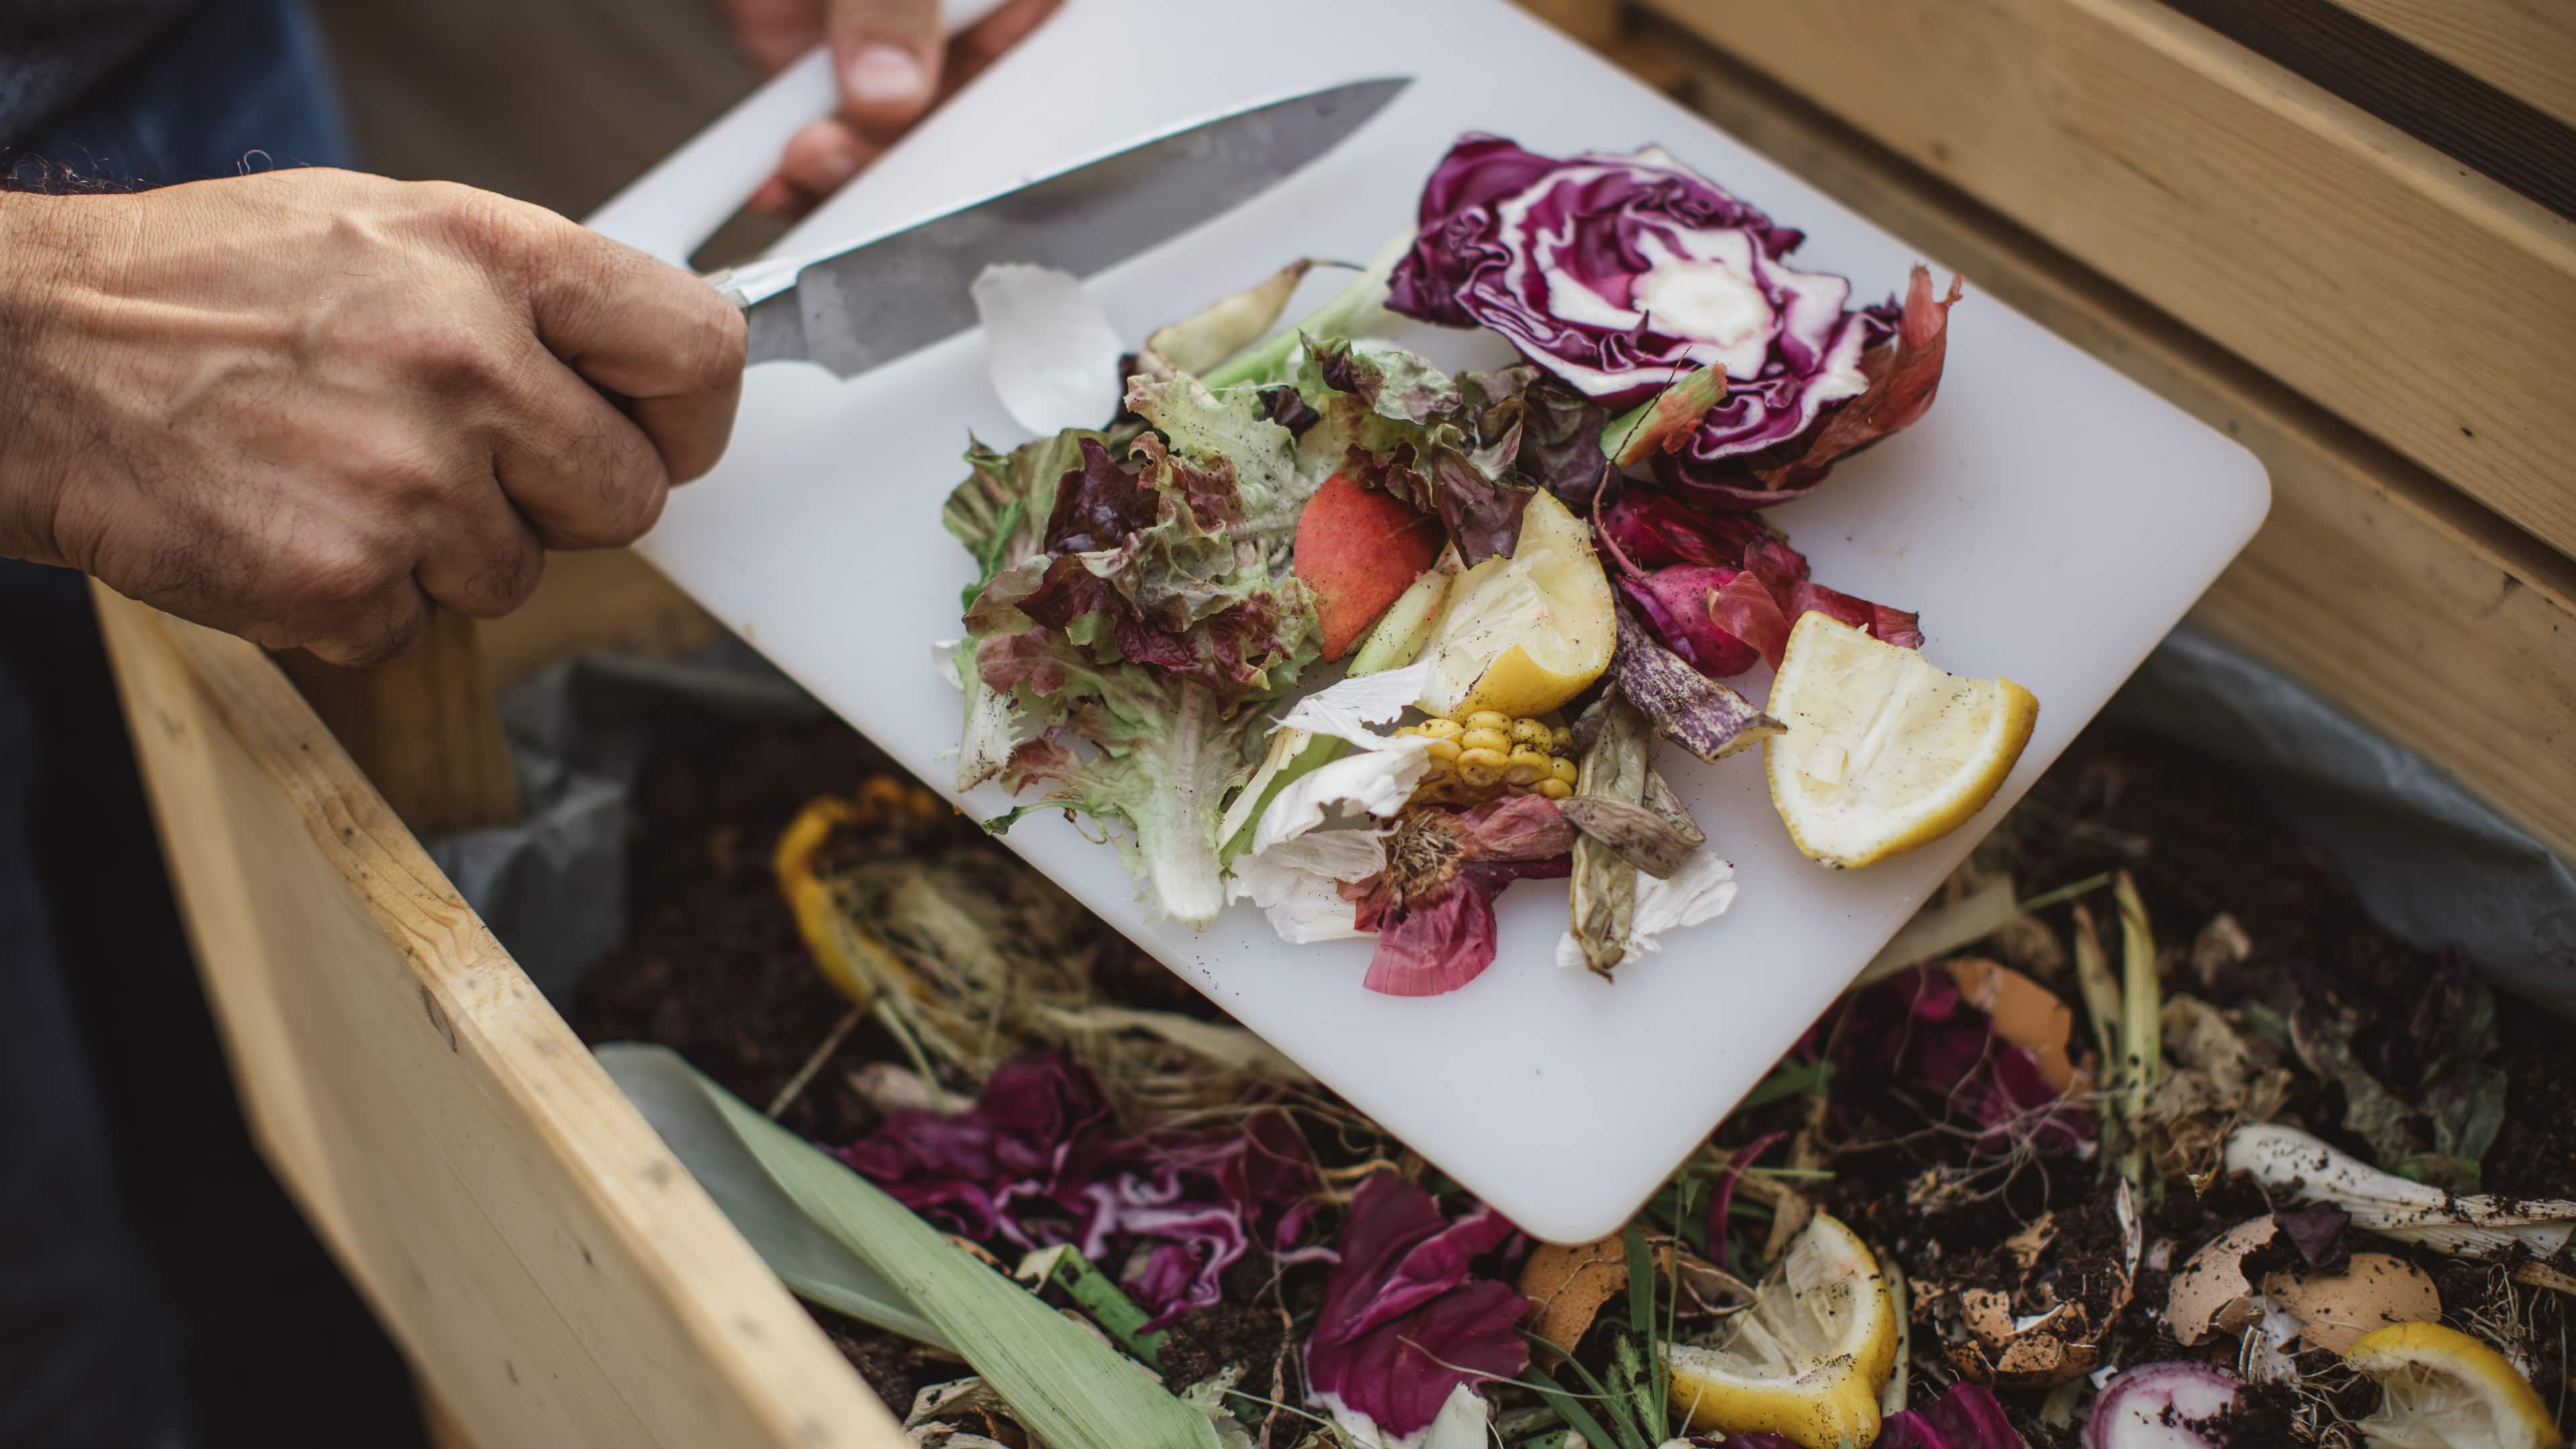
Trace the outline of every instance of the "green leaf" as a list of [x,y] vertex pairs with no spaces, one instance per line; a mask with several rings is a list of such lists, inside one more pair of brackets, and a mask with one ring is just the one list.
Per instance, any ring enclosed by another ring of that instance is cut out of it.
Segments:
[[868,1262],[829,1234],[801,1209],[715,1103],[716,1089],[667,1048],[608,1044],[596,1053],[610,1076],[772,1270],[801,1298],[937,1347],[953,1348],[945,1335]]
[[1159,1350],[1168,1338],[1168,1331],[1143,1332],[1151,1317],[1111,1280],[1070,1244],[1038,1250],[1024,1257],[1014,1275],[1039,1286],[1049,1281],[1058,1282],[1098,1326],[1129,1352],[1160,1372]]
[[1756,1085],[1736,1107],[1736,1113],[1748,1112],[1788,1098],[1807,1095],[1829,1087],[1832,1071],[1832,1062],[1820,1059],[1816,1062],[1777,1068]]
[[[1921,961],[1949,955],[1991,935],[2019,917],[2088,893],[2112,883],[2112,875],[2105,873],[2018,902],[2013,899],[2011,883],[2000,877],[1961,899],[1921,912],[1891,939],[1855,979],[1853,992],[1893,975]],[[2105,1062],[2115,1059],[2106,1051]]]
[[1108,1344],[950,1243],[931,1226],[864,1179],[731,1096],[663,1047],[624,1045],[600,1048],[600,1062],[729,1214],[742,1204],[761,1231],[753,1246],[807,1238],[782,1230],[799,1214],[873,1274],[881,1311],[901,1305],[976,1370],[1036,1434],[1058,1449],[1215,1449],[1219,1442],[1210,1420],[1166,1392]]

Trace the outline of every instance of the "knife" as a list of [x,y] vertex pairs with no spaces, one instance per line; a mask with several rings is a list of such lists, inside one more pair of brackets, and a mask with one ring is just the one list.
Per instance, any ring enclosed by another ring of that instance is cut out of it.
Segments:
[[986,265],[1017,262],[1057,267],[1086,278],[1257,196],[1333,147],[1378,113],[1411,83],[1409,78],[1383,78],[1332,86],[1188,125],[931,219],[829,253],[754,263],[710,275],[707,280],[747,314],[750,362],[807,359],[849,378],[977,325],[970,286]]

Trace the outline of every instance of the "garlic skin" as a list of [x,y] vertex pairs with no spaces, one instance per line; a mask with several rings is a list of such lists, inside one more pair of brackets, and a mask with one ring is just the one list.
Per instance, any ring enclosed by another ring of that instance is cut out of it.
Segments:
[[2258,1182],[2304,1201],[2331,1201],[2350,1215],[2353,1226],[2400,1241],[2417,1242],[2453,1256],[2506,1257],[2519,1246],[2545,1258],[2562,1252],[2576,1233],[2576,1202],[2557,1200],[2503,1200],[2489,1195],[2459,1196],[2372,1167],[2305,1132],[2272,1122],[2241,1125],[2229,1138],[2223,1157],[2227,1170],[2249,1172]]

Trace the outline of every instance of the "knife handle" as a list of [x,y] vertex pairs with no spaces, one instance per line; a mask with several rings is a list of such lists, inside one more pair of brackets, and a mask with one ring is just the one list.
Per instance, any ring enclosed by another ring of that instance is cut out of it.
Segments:
[[[629,184],[587,218],[591,228],[682,267],[689,256],[729,220],[769,177],[789,140],[807,124],[835,113],[840,101],[827,47],[818,47],[747,97],[701,133]],[[974,25],[1000,8],[1007,0],[952,0],[945,6],[951,35]]]

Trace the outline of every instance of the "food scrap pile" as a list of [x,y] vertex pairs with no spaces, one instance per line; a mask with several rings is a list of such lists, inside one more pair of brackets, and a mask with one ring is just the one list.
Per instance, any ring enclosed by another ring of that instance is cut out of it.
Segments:
[[[1005,453],[977,444],[942,516],[978,568],[942,663],[965,694],[956,788],[997,781],[1027,801],[990,825],[1043,809],[1087,815],[1126,851],[1150,910],[1198,926],[1247,900],[1291,943],[1375,937],[1368,989],[1418,997],[1465,987],[1496,955],[1495,896],[1517,880],[1571,879],[1560,960],[1604,975],[1731,904],[1733,876],[1651,754],[1663,743],[1708,762],[1760,743],[1778,812],[1798,848],[1829,867],[1862,867],[1946,835],[1992,798],[2029,739],[2037,702],[2011,681],[1954,678],[1925,660],[1915,614],[1828,588],[1761,511],[1817,488],[1840,460],[1920,420],[1938,393],[1957,279],[1942,296],[1919,265],[1901,301],[1857,306],[1851,281],[1794,265],[1801,236],[1659,151],[1552,159],[1491,136],[1467,136],[1429,178],[1415,225],[1322,308],[1265,343],[1311,260],[1153,334],[1109,376],[1115,332],[1073,278],[1034,267],[994,267],[976,284],[999,392],[1038,439]],[[1519,362],[1453,376],[1373,334],[1407,320],[1508,342]],[[1764,665],[1776,672],[1764,708],[1729,683]]]
[[[2244,1446],[2545,1446],[2564,1443],[2576,1285],[2576,1069],[2558,1024],[2495,998],[2466,962],[2417,952],[2370,925],[2344,885],[2265,820],[2241,781],[2152,741],[2089,730],[1925,911],[1620,1233],[1587,1245],[1537,1244],[1248,1035],[838,728],[752,734],[650,761],[639,799],[634,944],[584,986],[584,1035],[668,1044],[856,1191],[879,1192],[943,1234],[915,1249],[955,1260],[1134,1372],[1036,1381],[1003,1345],[890,1310],[877,1325],[817,1308],[825,1327],[923,1446],[1124,1449],[1180,1443],[1334,1449],[1663,1449],[1678,1442],[1764,1449]],[[1451,849],[1477,866],[1540,792],[1473,805]],[[1091,1429],[1061,1401],[1144,1394],[1169,1413],[1151,1429]],[[856,785],[845,798],[808,802],[818,764]]]

